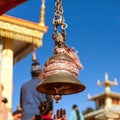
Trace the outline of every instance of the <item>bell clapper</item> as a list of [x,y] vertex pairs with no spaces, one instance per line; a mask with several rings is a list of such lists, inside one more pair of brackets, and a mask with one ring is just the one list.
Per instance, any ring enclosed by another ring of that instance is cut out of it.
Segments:
[[55,86],[54,89],[55,89],[55,93],[58,94],[62,91],[63,87],[63,85],[58,85],[60,86]]
[[62,99],[62,95],[60,95],[62,88],[63,90],[63,84],[62,86],[60,85],[61,86],[56,86],[54,87],[55,91],[55,93],[57,94],[53,95],[53,97],[56,101],[57,104],[58,102],[58,101]]
[[58,101],[62,99],[62,95],[58,95],[60,94],[56,95],[58,94],[54,95],[53,94],[53,98],[57,101],[55,102],[58,103]]

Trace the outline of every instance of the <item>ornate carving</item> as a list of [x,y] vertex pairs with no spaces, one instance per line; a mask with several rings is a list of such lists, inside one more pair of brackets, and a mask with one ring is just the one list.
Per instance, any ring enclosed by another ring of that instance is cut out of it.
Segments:
[[39,34],[40,32],[36,30],[29,29],[29,28],[17,25],[9,23],[6,23],[2,21],[0,21],[0,23],[1,29],[2,29],[15,32],[18,33],[24,34],[27,35],[31,35],[35,37],[39,37],[40,35]]

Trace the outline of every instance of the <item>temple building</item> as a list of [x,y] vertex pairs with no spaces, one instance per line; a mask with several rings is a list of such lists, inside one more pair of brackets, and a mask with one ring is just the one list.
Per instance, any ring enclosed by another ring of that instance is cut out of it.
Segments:
[[[44,21],[45,13],[45,0],[42,0],[40,15],[40,19],[38,23],[36,23],[26,20],[3,14],[3,15],[0,16],[0,86],[1,84],[0,91],[0,99],[3,97],[6,97],[8,101],[6,104],[7,108],[9,112],[12,112],[12,100],[13,82],[13,69],[15,64],[20,61],[33,51],[37,49],[42,46],[42,40],[45,33],[47,32],[48,28],[49,27],[45,26],[45,19]],[[0,119],[0,120],[4,120],[1,117],[1,116],[4,112],[4,108],[2,108],[2,104],[0,100]],[[3,89],[1,89],[2,87]]]
[[91,100],[95,102],[95,106],[97,108],[93,111],[84,115],[85,120],[120,120],[120,94],[115,92],[110,91],[110,87],[113,86],[118,85],[118,83],[116,79],[115,78],[114,82],[110,81],[108,78],[108,74],[105,74],[105,81],[101,83],[102,82],[98,81],[98,86],[104,86],[105,88],[105,92],[104,92],[93,97],[90,97],[89,95],[88,100]]

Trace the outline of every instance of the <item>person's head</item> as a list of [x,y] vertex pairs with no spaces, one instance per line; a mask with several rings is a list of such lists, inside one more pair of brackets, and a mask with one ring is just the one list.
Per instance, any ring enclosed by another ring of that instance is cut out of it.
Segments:
[[78,107],[75,103],[72,107],[73,110],[77,110],[78,108]]
[[53,103],[46,101],[45,102],[41,102],[40,109],[40,114],[44,116],[45,115],[51,116],[52,118],[53,112]]
[[31,76],[34,77],[39,77],[42,73],[42,69],[40,65],[37,61],[34,61],[31,66]]

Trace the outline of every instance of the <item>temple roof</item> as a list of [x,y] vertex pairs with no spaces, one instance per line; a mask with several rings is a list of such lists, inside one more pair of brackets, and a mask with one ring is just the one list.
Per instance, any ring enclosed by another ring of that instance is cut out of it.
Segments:
[[[96,119],[105,120],[107,118],[119,118],[120,114],[120,104],[116,105],[118,104],[112,104],[112,100],[110,100],[113,98],[118,98],[119,101],[120,99],[120,94],[115,92],[112,92],[110,89],[111,85],[112,86],[118,85],[117,81],[115,78],[114,82],[113,82],[108,79],[108,75],[106,73],[105,76],[105,81],[103,82],[98,81],[98,85],[100,86],[104,86],[105,88],[105,92],[104,92],[92,97],[89,94],[88,99],[88,100],[92,100],[95,101],[97,104],[96,103],[96,107],[97,105],[99,103],[97,102],[96,101],[102,98],[104,98],[105,100],[105,105],[103,106],[97,107],[95,108],[98,108],[96,110],[85,115],[84,116],[85,119],[88,120]],[[108,99],[106,98],[112,98],[110,99]]]
[[31,52],[36,48],[40,48],[38,47],[42,46],[42,40],[44,33],[46,33],[48,28],[46,26],[40,25],[40,24],[25,20],[6,15],[2,15],[1,17],[0,15],[0,38],[4,40],[6,38],[10,40],[12,42],[13,40],[14,44],[13,50],[14,52],[14,63],[18,62],[19,61]]
[[19,61],[23,59],[25,57],[30,53],[36,49],[42,46],[42,43],[43,35],[47,32],[48,28],[45,24],[44,18],[45,16],[45,2],[44,0],[42,1],[40,19],[39,23],[37,23],[22,19],[7,15],[3,14],[5,15],[0,16],[0,41],[1,39],[4,43],[5,38],[9,40],[9,42],[13,42],[13,46],[14,60],[14,64]]
[[98,95],[91,97],[89,95],[88,100],[94,100],[94,101],[100,98],[102,98],[106,96],[114,97],[119,98],[120,98],[120,94],[115,92],[110,92],[106,93],[108,92],[105,92],[101,93]]
[[115,97],[120,98],[120,94],[115,92],[111,92],[110,88],[112,87],[110,86],[114,86],[118,85],[117,79],[114,79],[114,81],[110,81],[108,78],[108,74],[106,72],[105,75],[105,81],[104,82],[100,82],[98,79],[98,86],[104,86],[105,88],[105,92],[104,92],[92,97],[90,95],[88,96],[88,100],[96,100],[103,97],[107,96],[111,97]]
[[98,109],[100,110],[96,110],[85,115],[84,116],[85,119],[96,115],[101,113],[104,112],[104,109]]
[[119,113],[114,113],[116,112],[111,109],[109,109],[106,113],[106,110],[104,109],[98,109],[100,110],[96,110],[85,115],[84,116],[84,117],[86,120],[90,118],[100,119],[103,120],[101,119],[105,120],[105,118],[108,118],[106,117],[111,118],[119,118],[120,113],[119,115]]

